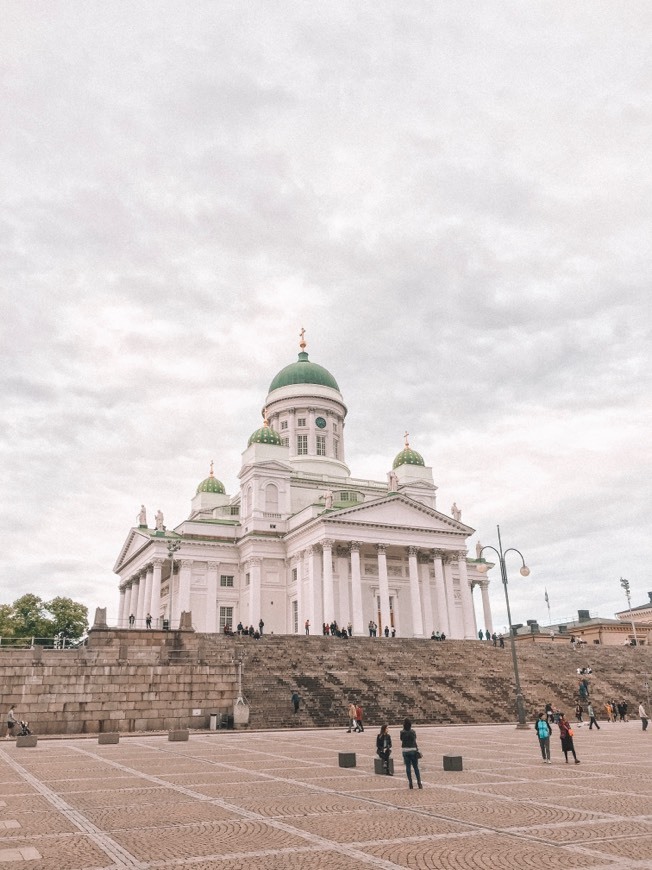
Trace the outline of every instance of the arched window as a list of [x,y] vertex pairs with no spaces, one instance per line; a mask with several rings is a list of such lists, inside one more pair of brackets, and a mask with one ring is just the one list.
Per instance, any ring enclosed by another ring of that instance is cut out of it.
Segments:
[[268,483],[265,488],[265,511],[271,513],[278,513],[279,503],[279,494],[277,486],[272,483]]

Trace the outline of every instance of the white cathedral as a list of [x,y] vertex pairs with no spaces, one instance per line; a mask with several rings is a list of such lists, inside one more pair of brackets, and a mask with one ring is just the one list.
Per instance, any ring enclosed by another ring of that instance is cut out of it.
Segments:
[[[450,516],[437,510],[432,470],[406,440],[384,482],[353,478],[346,463],[344,433],[347,410],[335,378],[323,367],[309,360],[302,330],[298,360],[286,366],[272,380],[265,402],[264,425],[252,434],[242,457],[239,492],[231,497],[213,472],[197,486],[189,516],[172,531],[166,530],[159,510],[154,529],[149,529],[143,507],[138,526],[131,529],[113,570],[120,576],[119,626],[179,628],[181,614],[190,612],[193,629],[203,632],[223,632],[226,626],[264,624],[264,634],[303,634],[307,620],[311,633],[321,634],[323,623],[351,624],[354,635],[368,634],[369,622],[378,624],[378,633],[394,629],[398,637],[430,638],[434,630],[453,638],[477,639],[479,626],[493,632],[487,577],[476,569],[477,560],[467,558],[466,541],[475,531],[461,522],[461,514],[454,504]],[[483,618],[477,622],[472,591],[479,586]]]

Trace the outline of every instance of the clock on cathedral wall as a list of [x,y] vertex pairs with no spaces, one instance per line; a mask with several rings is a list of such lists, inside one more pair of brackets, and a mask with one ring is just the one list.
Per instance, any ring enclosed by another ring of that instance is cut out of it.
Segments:
[[322,416],[316,418],[315,423],[318,428],[323,429],[327,426],[326,421]]

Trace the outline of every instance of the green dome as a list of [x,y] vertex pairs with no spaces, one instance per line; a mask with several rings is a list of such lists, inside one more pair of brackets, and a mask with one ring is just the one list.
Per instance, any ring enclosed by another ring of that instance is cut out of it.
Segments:
[[269,392],[287,386],[295,384],[316,384],[334,389],[339,392],[338,384],[332,375],[323,367],[309,361],[307,352],[303,351],[298,354],[298,361],[285,367],[275,376],[270,385]]
[[248,447],[254,443],[270,444],[280,446],[282,443],[280,435],[272,429],[268,425],[264,425],[253,433],[248,440]]
[[213,470],[213,463],[211,462],[210,472],[209,477],[204,480],[197,486],[196,493],[210,493],[225,494],[225,488],[222,482],[215,478]]
[[393,462],[393,469],[405,464],[409,464],[419,466],[426,466],[422,456],[407,445],[395,458]]

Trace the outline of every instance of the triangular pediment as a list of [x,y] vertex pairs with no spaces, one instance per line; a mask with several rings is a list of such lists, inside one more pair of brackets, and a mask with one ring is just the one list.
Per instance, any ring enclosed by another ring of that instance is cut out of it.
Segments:
[[119,572],[124,564],[144,549],[151,541],[150,533],[141,531],[132,527],[121,550],[113,569],[115,573]]
[[320,519],[355,525],[418,528],[433,531],[443,531],[461,533],[468,536],[474,533],[474,529],[413,499],[399,493],[393,493],[381,498],[345,509],[330,511],[321,515]]
[[241,480],[248,474],[254,471],[263,473],[276,472],[287,474],[292,472],[292,468],[289,464],[273,460],[261,460],[254,463],[249,463],[243,466],[238,475]]

